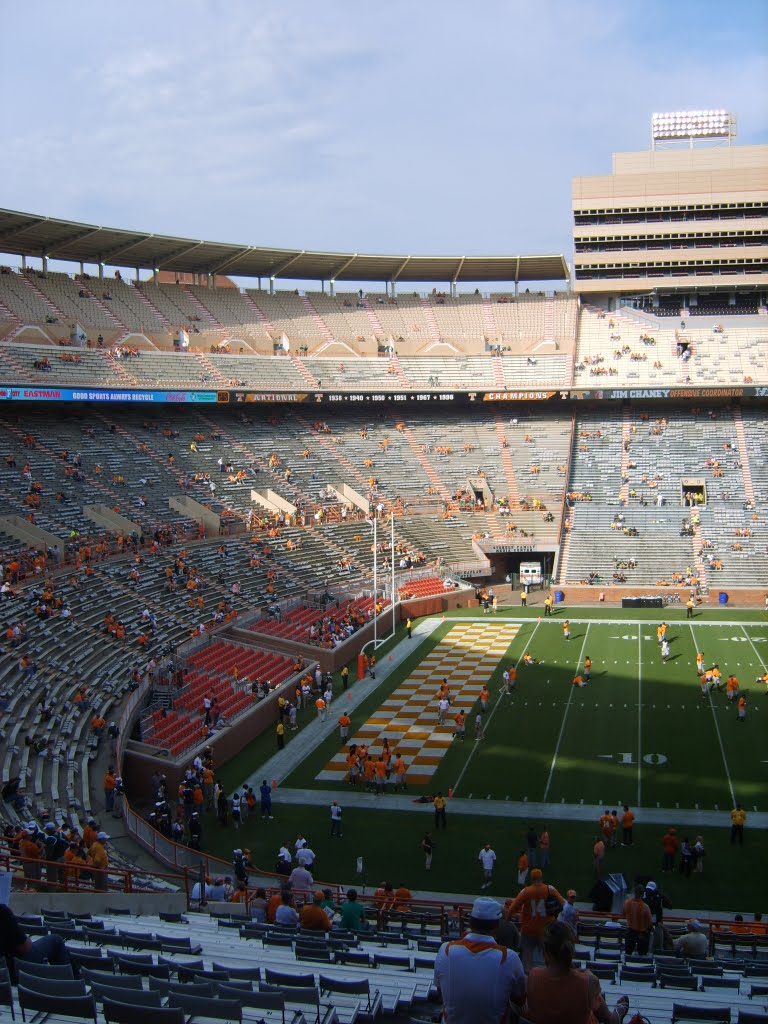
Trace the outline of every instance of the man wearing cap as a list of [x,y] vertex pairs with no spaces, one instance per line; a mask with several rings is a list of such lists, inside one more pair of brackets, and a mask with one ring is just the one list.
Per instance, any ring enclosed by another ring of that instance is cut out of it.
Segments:
[[555,887],[544,883],[541,869],[536,868],[530,872],[530,884],[521,890],[510,907],[510,916],[519,913],[520,917],[521,943],[522,960],[527,973],[532,966],[543,964],[543,936],[546,925],[560,913],[564,900]]
[[325,899],[324,893],[321,889],[313,893],[312,903],[306,903],[302,908],[300,912],[300,927],[304,929],[329,932],[331,928],[331,918],[322,905]]
[[653,921],[652,941],[650,952],[654,950],[663,951],[664,947],[664,939],[663,916],[664,909],[672,909],[672,902],[660,892],[655,881],[650,881],[646,884],[645,893],[645,901],[648,905],[651,912]]
[[460,939],[442,944],[435,960],[434,979],[444,1005],[444,1019],[447,1024],[498,1024],[506,1016],[510,1001],[521,1006],[524,1001],[526,986],[525,977],[519,956],[513,951],[496,943],[495,939],[502,913],[501,905],[489,897],[480,897],[474,901],[469,922],[469,931]]
[[687,932],[674,941],[674,948],[676,953],[685,957],[702,959],[707,957],[709,953],[709,941],[703,925],[697,918],[687,922]]
[[643,898],[645,890],[643,885],[636,885],[633,897],[625,901],[623,913],[627,926],[627,930],[625,938],[625,952],[629,955],[637,951],[642,957],[648,954],[650,935],[653,925],[653,917],[649,907]]
[[110,838],[106,832],[100,831],[88,851],[88,861],[93,870],[93,885],[95,891],[104,892],[108,890],[108,867],[109,863],[105,845]]
[[46,874],[50,889],[60,885],[63,879],[63,872],[59,864],[62,860],[65,851],[68,845],[62,833],[58,831],[56,824],[50,821],[45,824],[44,849],[44,857],[47,862]]

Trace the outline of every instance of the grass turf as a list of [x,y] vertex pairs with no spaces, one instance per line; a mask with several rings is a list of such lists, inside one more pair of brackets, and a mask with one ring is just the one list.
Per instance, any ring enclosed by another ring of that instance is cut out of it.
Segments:
[[[699,611],[691,622],[679,607],[660,610],[571,609],[571,640],[562,639],[563,612],[541,622],[538,608],[505,610],[497,618],[522,618],[522,628],[490,679],[492,696],[484,740],[453,744],[443,759],[432,784],[420,791],[454,788],[463,797],[633,806],[639,817],[635,848],[609,852],[607,870],[622,870],[630,883],[635,873],[652,874],[659,867],[661,826],[642,827],[642,807],[697,808],[722,811],[724,826],[735,799],[749,810],[764,810],[768,783],[768,696],[753,683],[768,657],[765,613],[718,608]],[[342,843],[327,839],[327,807],[313,804],[312,789],[345,789],[344,784],[316,783],[315,776],[339,747],[336,730],[286,779],[286,785],[307,790],[307,806],[282,806],[276,793],[276,823],[247,823],[237,838],[211,821],[206,828],[205,849],[229,859],[233,845],[248,845],[261,868],[271,869],[279,843],[301,830],[309,834],[320,859],[320,875],[354,881],[356,857],[364,856],[367,881],[373,885],[395,873],[413,887],[448,892],[476,891],[479,880],[477,853],[488,837],[500,858],[494,894],[514,894],[514,867],[528,820],[454,815],[448,833],[439,835],[433,871],[425,872],[418,843],[431,821],[429,806],[414,814],[386,810],[386,795],[376,811],[349,811]],[[746,911],[743,879],[763,878],[764,833],[748,833],[745,849],[730,849],[727,828],[703,830],[708,852],[704,874],[687,880],[674,875],[661,879],[677,906]],[[590,855],[595,823],[549,822],[554,854],[549,877],[554,884],[587,893],[592,884]],[[720,692],[702,700],[695,668],[695,651],[704,651],[706,664],[718,663],[725,677],[733,670],[751,697],[747,722],[738,725],[735,709]],[[477,615],[476,610],[452,614],[353,714],[350,736],[450,630],[451,619]],[[220,774],[231,791],[276,749],[270,730],[223,768]],[[496,697],[505,661],[518,659],[526,648],[541,664],[520,670],[516,696]],[[593,659],[593,681],[579,691],[570,684],[586,653]],[[654,627],[662,620],[669,622],[670,658],[662,665]],[[760,880],[750,887],[750,904],[763,905],[768,889]],[[380,665],[403,635],[402,630],[378,652]],[[299,724],[312,720],[306,710]]]

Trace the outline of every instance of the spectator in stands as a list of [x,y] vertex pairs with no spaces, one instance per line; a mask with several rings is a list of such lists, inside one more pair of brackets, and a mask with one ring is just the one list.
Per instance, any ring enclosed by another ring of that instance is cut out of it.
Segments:
[[45,963],[63,965],[71,963],[70,957],[63,939],[58,935],[50,934],[37,939],[33,943],[20,926],[13,911],[7,905],[0,905],[0,953],[5,956],[7,965],[12,977],[15,977],[14,959],[40,964]]
[[88,861],[93,871],[93,886],[95,891],[102,892],[108,891],[108,872],[109,860],[105,844],[111,837],[105,832],[101,831],[97,835],[96,839],[91,845],[88,851]]
[[463,938],[442,944],[435,959],[434,979],[444,1006],[443,1016],[446,1024],[463,1024],[466,1020],[482,1024],[506,1019],[510,1001],[520,1007],[525,999],[526,982],[519,956],[511,950],[496,943],[496,937],[502,917],[502,908],[494,899],[481,897],[474,902],[470,916],[469,931]]
[[643,898],[645,890],[643,885],[637,885],[633,897],[625,901],[623,912],[627,925],[627,932],[625,938],[625,950],[628,955],[633,954],[636,950],[642,957],[648,954],[650,935],[653,925],[653,919],[650,909]]
[[281,893],[281,901],[275,912],[275,923],[284,927],[295,927],[299,921],[299,915],[294,905],[292,894],[290,889],[284,888]]
[[528,975],[526,1017],[534,1024],[553,1024],[566,1019],[571,1024],[621,1024],[628,1011],[629,1003],[627,996],[620,996],[613,1011],[608,1008],[603,997],[598,979],[589,971],[573,969],[574,935],[568,926],[558,921],[547,926],[543,940],[545,966],[534,968]]
[[368,925],[364,906],[357,900],[358,894],[354,888],[350,888],[347,893],[347,898],[341,909],[341,917],[340,926],[345,929],[356,932],[362,931],[367,929]]
[[544,883],[541,869],[535,868],[530,873],[530,884],[522,889],[510,907],[510,914],[520,913],[521,947],[522,956],[526,970],[530,970],[535,961],[541,963],[543,955],[543,936],[545,927],[558,916],[565,901],[555,887]]
[[674,941],[674,948],[677,955],[702,959],[707,957],[709,950],[709,941],[703,926],[699,920],[694,919],[687,922],[687,932]]
[[312,903],[308,903],[303,906],[300,915],[300,925],[302,929],[324,931],[328,932],[331,928],[331,917],[323,906],[325,897],[323,891],[319,890],[313,894]]

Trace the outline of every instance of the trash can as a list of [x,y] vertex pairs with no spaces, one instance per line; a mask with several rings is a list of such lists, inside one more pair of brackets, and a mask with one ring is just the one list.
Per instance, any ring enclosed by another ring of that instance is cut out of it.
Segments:
[[606,887],[610,890],[611,896],[611,905],[610,912],[615,914],[622,912],[628,891],[628,884],[622,873],[610,873],[605,881]]
[[564,592],[560,590],[556,590],[554,595],[556,603],[560,603],[564,602],[565,596]]
[[719,592],[719,603],[722,605],[726,605],[728,602],[728,594],[725,592]]

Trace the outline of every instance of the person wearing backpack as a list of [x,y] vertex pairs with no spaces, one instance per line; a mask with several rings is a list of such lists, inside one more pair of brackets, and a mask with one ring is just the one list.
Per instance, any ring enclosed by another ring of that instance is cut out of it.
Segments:
[[520,913],[521,952],[526,974],[532,967],[543,963],[543,937],[546,926],[559,915],[565,901],[556,888],[544,882],[541,869],[536,868],[530,872],[530,884],[522,889],[509,908],[510,916]]

